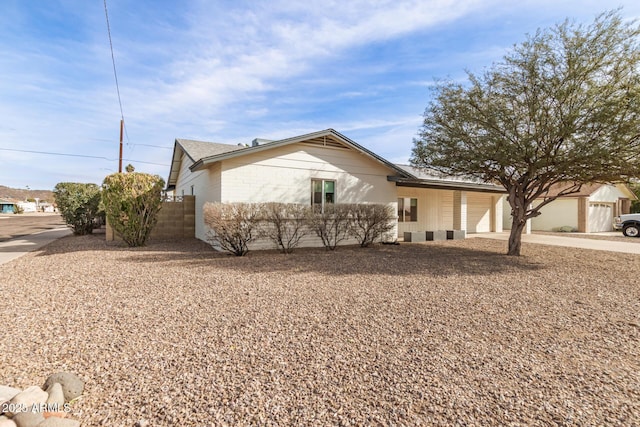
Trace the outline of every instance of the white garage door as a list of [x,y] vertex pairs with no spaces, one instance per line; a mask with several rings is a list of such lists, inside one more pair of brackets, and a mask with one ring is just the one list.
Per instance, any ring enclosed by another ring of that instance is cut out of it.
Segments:
[[595,232],[612,231],[613,229],[612,222],[613,224],[613,205],[604,203],[590,203],[589,208],[589,232]]
[[479,193],[467,193],[467,232],[472,233],[491,232],[491,216],[492,196]]

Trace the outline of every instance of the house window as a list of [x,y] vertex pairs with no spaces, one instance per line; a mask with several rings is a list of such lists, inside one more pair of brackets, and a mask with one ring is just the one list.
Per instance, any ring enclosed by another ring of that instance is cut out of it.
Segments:
[[417,198],[398,198],[398,222],[417,222]]
[[191,185],[190,190],[191,190],[191,194],[193,197],[194,193],[194,185]]
[[335,181],[318,179],[311,179],[311,203],[314,208],[323,211],[326,204],[334,204],[336,199],[335,188]]

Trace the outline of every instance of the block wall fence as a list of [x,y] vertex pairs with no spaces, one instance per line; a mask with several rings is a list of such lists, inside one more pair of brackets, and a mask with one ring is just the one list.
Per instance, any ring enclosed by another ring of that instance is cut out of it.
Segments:
[[[162,207],[159,212],[157,223],[150,235],[150,240],[156,240],[179,238],[195,238],[195,196],[183,196],[181,201],[166,201],[162,203]],[[107,222],[106,229],[106,241],[121,240],[114,232],[110,225]]]

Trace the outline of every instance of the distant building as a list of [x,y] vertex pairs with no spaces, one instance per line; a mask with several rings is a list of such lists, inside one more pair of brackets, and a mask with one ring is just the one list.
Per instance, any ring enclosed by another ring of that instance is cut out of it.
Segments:
[[15,202],[2,199],[0,199],[0,213],[5,214],[10,214],[14,213],[14,203]]
[[24,213],[35,212],[37,212],[37,204],[34,202],[17,202],[16,204],[20,207],[22,208]]

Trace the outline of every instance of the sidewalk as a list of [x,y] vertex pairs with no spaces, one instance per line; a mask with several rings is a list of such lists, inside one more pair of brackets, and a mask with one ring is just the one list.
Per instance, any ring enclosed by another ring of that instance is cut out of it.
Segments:
[[[522,234],[522,243],[530,243],[595,250],[636,254],[640,254],[640,245],[637,241],[623,242],[582,238],[535,234]],[[469,238],[484,238],[507,241],[510,237],[508,232],[492,233],[470,234],[466,236]],[[631,240],[636,238],[627,238]]]
[[70,228],[64,227],[19,237],[9,240],[0,243],[0,265],[22,256],[29,252],[36,250],[62,237],[73,234]]

